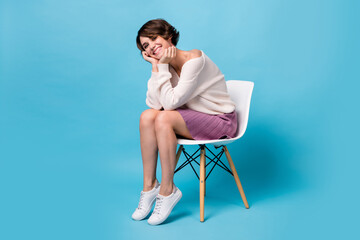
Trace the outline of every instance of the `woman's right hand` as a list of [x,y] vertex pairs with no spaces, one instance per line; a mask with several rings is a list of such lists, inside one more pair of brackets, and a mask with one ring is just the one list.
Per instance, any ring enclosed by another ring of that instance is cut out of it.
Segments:
[[143,58],[147,61],[153,65],[157,66],[156,65],[158,64],[159,60],[151,57],[149,56],[148,55],[146,51],[142,51]]

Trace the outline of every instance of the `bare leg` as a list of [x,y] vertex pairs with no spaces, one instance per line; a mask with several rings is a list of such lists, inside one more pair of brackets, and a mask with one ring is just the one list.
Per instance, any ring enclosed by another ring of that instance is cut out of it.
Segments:
[[141,114],[139,127],[140,133],[140,138],[141,150],[143,166],[143,191],[149,191],[155,186],[156,176],[157,159],[158,155],[158,149],[155,131],[155,121],[157,114],[161,112],[160,110],[148,109]]
[[155,128],[157,143],[159,151],[162,173],[160,192],[161,195],[167,196],[171,194],[173,189],[173,179],[176,161],[176,155],[177,141],[176,134],[177,134],[190,139],[193,139],[180,113],[174,110],[170,111],[165,110],[158,113],[155,120]]

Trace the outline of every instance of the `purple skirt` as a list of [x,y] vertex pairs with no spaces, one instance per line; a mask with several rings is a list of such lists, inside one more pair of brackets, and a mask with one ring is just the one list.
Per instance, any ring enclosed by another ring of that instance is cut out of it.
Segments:
[[190,133],[195,140],[204,140],[225,139],[232,138],[236,136],[237,127],[237,115],[235,111],[229,113],[214,115],[204,113],[196,111],[191,109],[185,108],[178,108],[174,110],[179,112],[183,118]]

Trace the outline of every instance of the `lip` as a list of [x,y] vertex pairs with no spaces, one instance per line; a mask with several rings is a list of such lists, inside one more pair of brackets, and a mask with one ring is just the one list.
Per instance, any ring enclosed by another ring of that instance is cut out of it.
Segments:
[[155,51],[156,53],[157,49],[162,48],[160,46],[158,47],[155,49],[154,48],[153,54],[155,55],[157,55],[158,53],[158,52],[155,54]]

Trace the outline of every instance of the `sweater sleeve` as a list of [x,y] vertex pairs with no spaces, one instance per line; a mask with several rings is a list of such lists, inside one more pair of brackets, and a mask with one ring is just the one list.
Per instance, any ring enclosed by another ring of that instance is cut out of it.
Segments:
[[159,110],[163,107],[162,106],[159,101],[159,95],[158,90],[156,87],[156,73],[152,72],[151,78],[148,81],[148,87],[146,95],[146,105],[150,107],[151,108]]
[[183,105],[188,102],[191,98],[194,92],[197,88],[199,83],[198,78],[199,74],[202,70],[204,66],[204,61],[204,58],[194,59],[188,60],[192,62],[186,62],[183,67],[180,78],[176,87],[173,88],[170,81],[171,75],[169,71],[169,64],[157,64],[159,72],[157,74],[157,85],[159,93],[159,99],[160,103],[164,108],[166,110],[173,110]]

